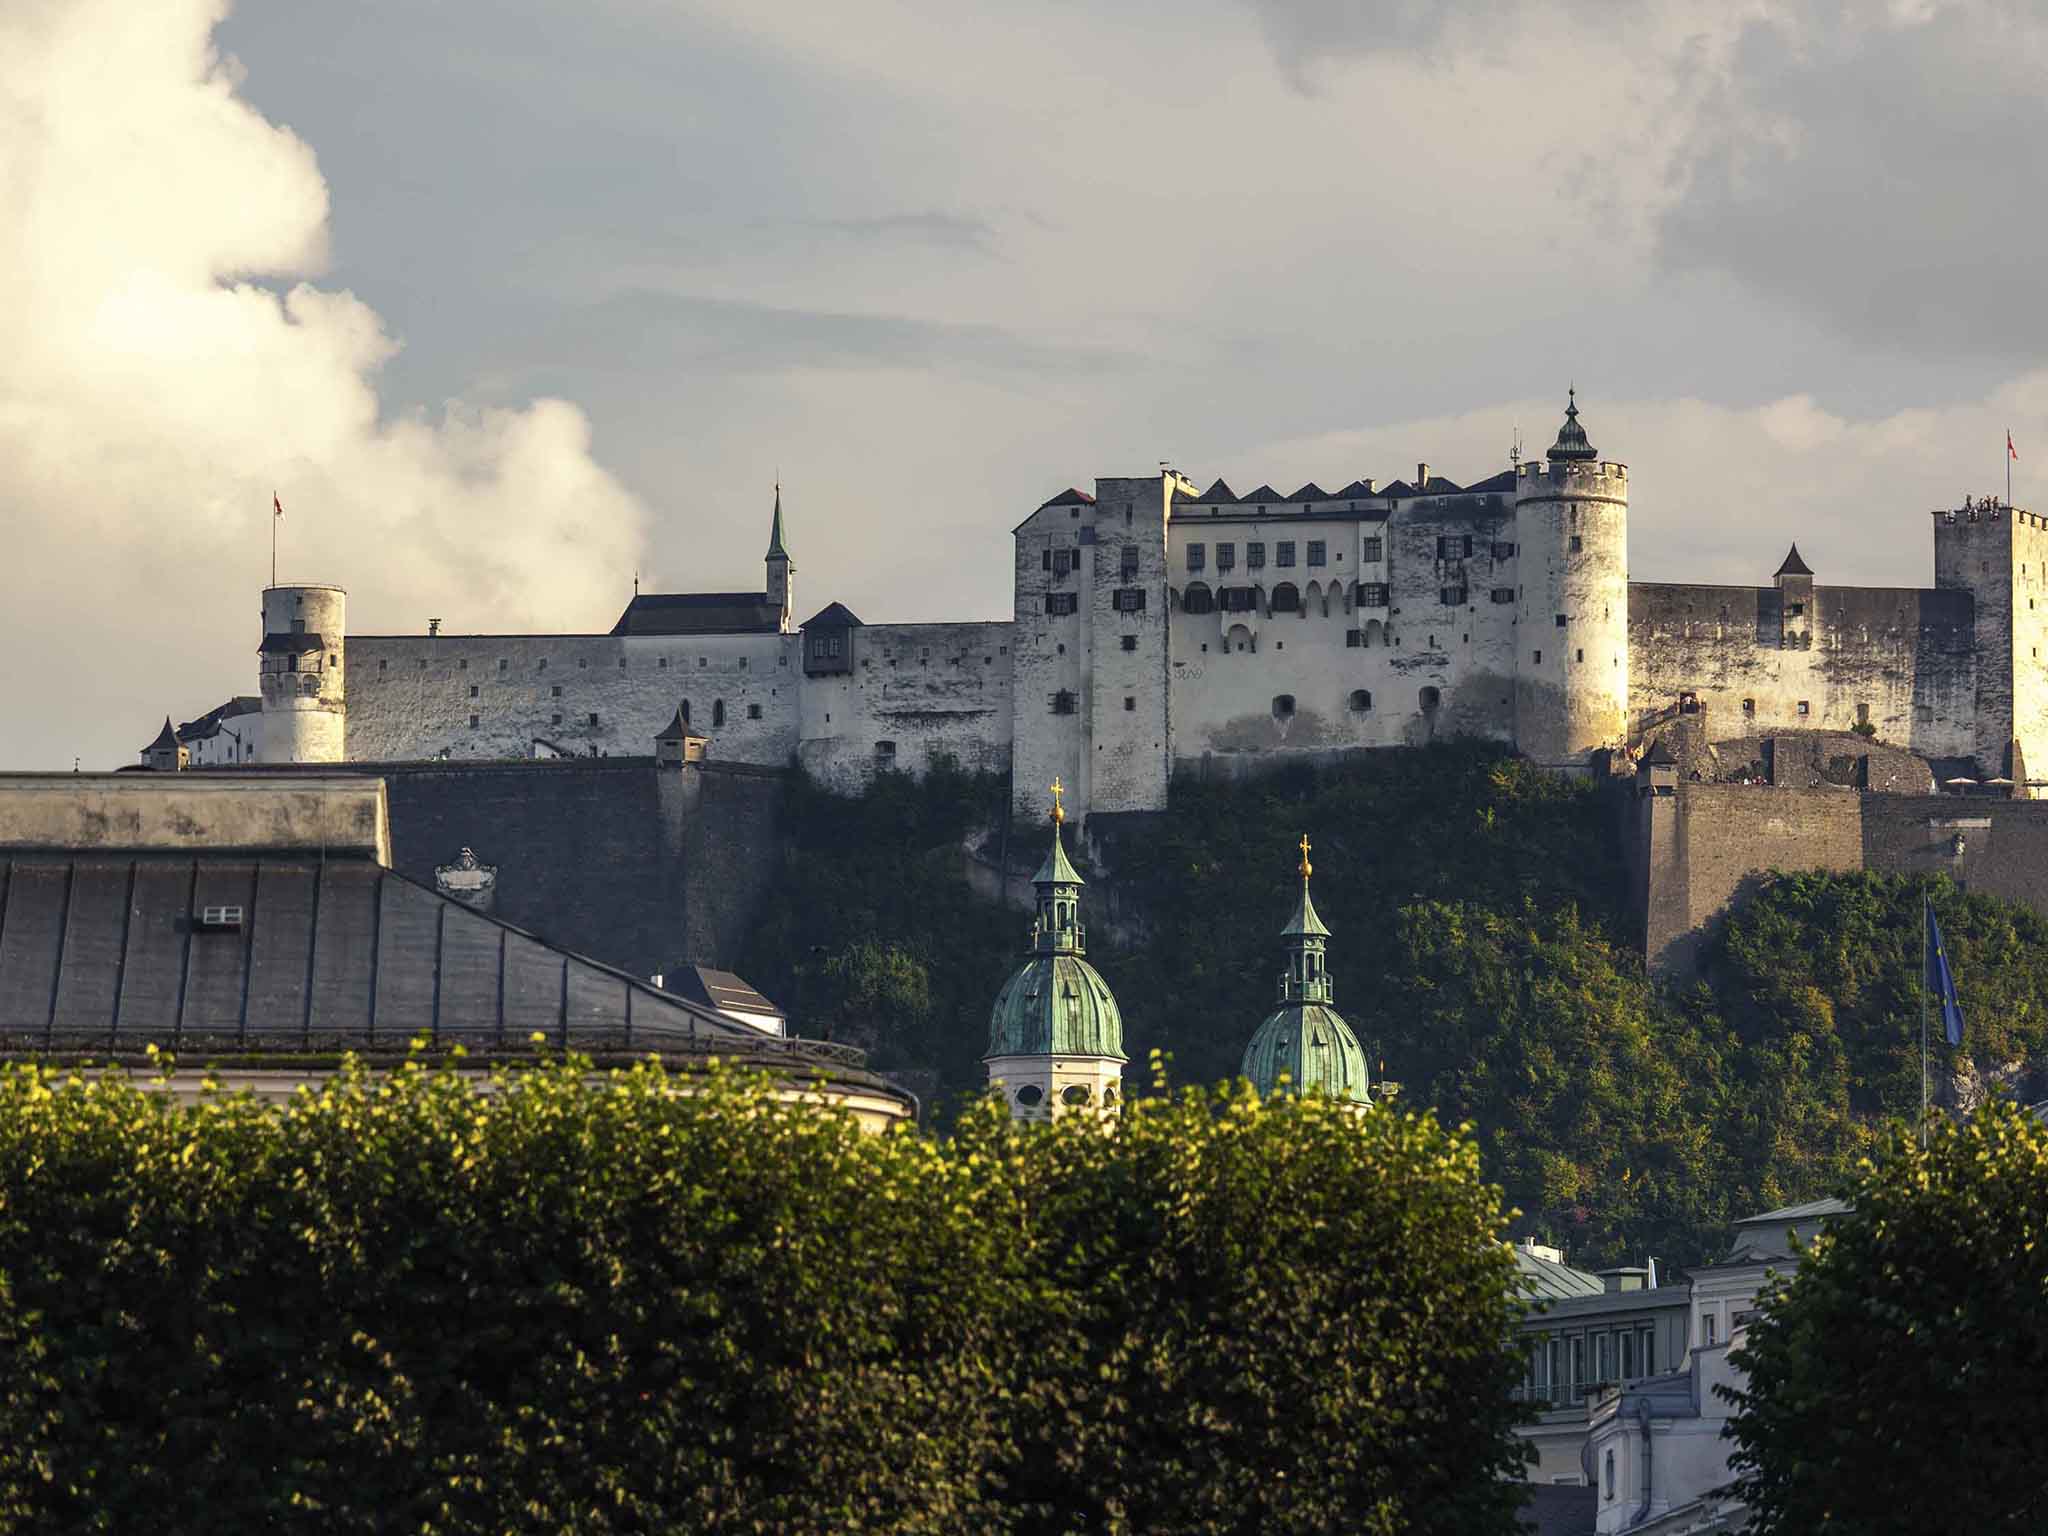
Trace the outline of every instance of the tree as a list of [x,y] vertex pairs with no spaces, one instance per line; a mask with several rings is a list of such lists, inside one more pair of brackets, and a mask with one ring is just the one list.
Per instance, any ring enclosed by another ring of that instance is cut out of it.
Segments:
[[1015,1465],[1005,1470],[1024,1532],[1220,1536],[1230,1533],[1506,1533],[1514,1531],[1522,1459],[1509,1392],[1522,1367],[1512,1343],[1514,1260],[1501,1240],[1499,1192],[1483,1181],[1474,1144],[1425,1115],[1352,1111],[1319,1096],[1261,1102],[1243,1084],[1132,1101],[1112,1131],[1076,1120],[1018,1131],[1021,1189],[1035,1236],[1031,1269],[1046,1282],[1022,1331]]
[[1854,1207],[1813,1242],[1795,1275],[1752,1326],[1736,1362],[1749,1373],[1731,1429],[1739,1448],[1732,1460],[1758,1536],[1829,1529],[1869,1534],[2041,1530],[2048,1522],[2048,1415],[2042,1411],[2048,1344],[2048,1128],[2011,1105],[1993,1104],[1963,1123],[1936,1122],[1924,1150],[1900,1133],[1875,1164],[1865,1162],[1848,1195]]

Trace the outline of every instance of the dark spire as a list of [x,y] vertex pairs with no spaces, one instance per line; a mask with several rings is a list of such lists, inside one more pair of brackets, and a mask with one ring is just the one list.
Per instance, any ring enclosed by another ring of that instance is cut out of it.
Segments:
[[1584,428],[1579,423],[1574,388],[1568,392],[1568,406],[1565,419],[1555,443],[1547,452],[1547,458],[1552,462],[1589,461],[1598,459],[1597,451],[1590,443]]
[[679,704],[670,723],[657,737],[657,741],[682,741],[689,733],[689,727],[683,716],[682,708]]
[[765,558],[769,560],[780,559],[788,562],[790,558],[785,547],[784,540],[779,480],[775,484],[774,505],[770,544]]
[[1795,542],[1784,561],[1774,574],[1780,578],[1788,576],[1812,576],[1813,572],[1802,559]]
[[178,746],[178,740],[170,718],[167,715],[159,734],[145,751],[153,752],[161,750],[175,751]]

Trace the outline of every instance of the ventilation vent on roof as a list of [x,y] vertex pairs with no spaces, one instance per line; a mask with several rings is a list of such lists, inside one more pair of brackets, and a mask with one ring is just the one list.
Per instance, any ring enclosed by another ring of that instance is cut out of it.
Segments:
[[196,926],[199,931],[218,932],[233,932],[242,930],[244,920],[244,908],[238,904],[203,907]]

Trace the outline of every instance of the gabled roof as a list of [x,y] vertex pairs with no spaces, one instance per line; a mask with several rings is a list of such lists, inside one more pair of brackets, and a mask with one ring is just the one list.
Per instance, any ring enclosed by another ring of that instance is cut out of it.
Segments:
[[1259,487],[1239,498],[1240,503],[1280,503],[1291,499],[1281,495],[1269,484],[1261,484]]
[[834,601],[801,625],[801,629],[822,628],[839,628],[862,627],[863,622],[842,604]]
[[225,721],[260,711],[260,699],[254,696],[236,696],[196,720],[182,724],[177,728],[177,736],[181,741],[202,740],[218,735]]
[[764,591],[731,593],[665,594],[636,594],[609,633],[613,635],[673,635],[777,632],[781,626],[781,609],[769,602]]
[[1347,500],[1380,496],[1384,493],[1361,479],[1356,479],[1333,494],[1330,499],[1342,499]]
[[1076,488],[1070,488],[1041,503],[1041,507],[1076,505],[1092,505],[1096,502],[1094,497]]
[[1431,475],[1422,490],[1423,494],[1436,495],[1457,493],[1465,489],[1456,482],[1442,476]]
[[1301,486],[1288,500],[1293,501],[1318,501],[1330,499],[1327,493],[1312,481]]
[[1787,556],[1773,576],[1779,577],[1790,576],[1810,576],[1814,574],[1801,557],[1795,541],[1791,546]]
[[1644,760],[1645,764],[1659,766],[1676,766],[1678,761],[1665,739],[1661,735],[1653,744]]
[[1398,479],[1379,491],[1379,495],[1391,498],[1407,497],[1419,494],[1415,487],[1406,481]]
[[1464,487],[1466,492],[1498,492],[1511,491],[1515,488],[1516,476],[1514,470],[1510,469]]
[[1224,480],[1219,477],[1197,500],[1206,504],[1234,504],[1238,499]]

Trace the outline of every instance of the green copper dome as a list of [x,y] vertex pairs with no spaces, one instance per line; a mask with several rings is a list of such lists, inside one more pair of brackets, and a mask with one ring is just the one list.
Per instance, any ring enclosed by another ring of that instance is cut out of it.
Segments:
[[1064,852],[1060,817],[1056,812],[1053,845],[1033,882],[1038,889],[1037,912],[1031,932],[1031,954],[1002,987],[991,1013],[988,1058],[1027,1055],[1098,1056],[1124,1060],[1120,1011],[1110,990],[1098,972],[1085,959],[1085,930],[1078,917],[1079,890],[1083,882]]
[[1241,1071],[1263,1097],[1285,1092],[1323,1092],[1338,1100],[1363,1105],[1371,1103],[1366,1055],[1357,1036],[1333,1006],[1331,982],[1326,963],[1328,931],[1316,912],[1309,891],[1309,843],[1305,836],[1301,843],[1301,895],[1282,936],[1287,942],[1288,966],[1280,981],[1280,1005],[1259,1027],[1245,1051]]

